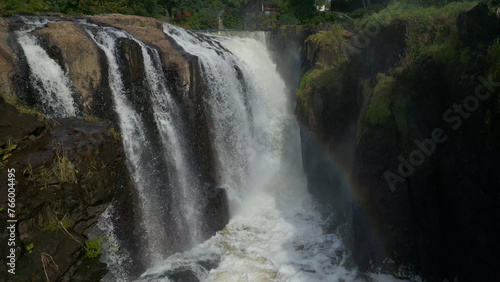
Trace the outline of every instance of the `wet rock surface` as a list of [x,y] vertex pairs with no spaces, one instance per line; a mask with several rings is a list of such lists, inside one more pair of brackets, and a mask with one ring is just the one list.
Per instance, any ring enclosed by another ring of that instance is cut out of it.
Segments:
[[[2,154],[2,169],[14,168],[16,179],[16,212],[17,226],[16,257],[17,271],[14,281],[41,281],[45,279],[42,261],[42,257],[51,258],[58,267],[47,267],[46,271],[51,281],[98,281],[106,272],[106,266],[95,259],[88,258],[82,245],[88,238],[88,234],[96,224],[99,216],[106,209],[121,185],[125,170],[123,156],[120,146],[112,137],[109,124],[102,122],[91,122],[80,119],[46,119],[42,115],[22,114],[12,105],[0,99],[0,135]],[[3,172],[0,176],[2,188],[0,196],[0,205],[3,210],[7,210],[7,175]],[[0,219],[1,237],[6,238],[6,213],[2,212]],[[7,253],[6,244],[1,246],[3,253]],[[2,268],[6,266],[5,257],[2,257]]]

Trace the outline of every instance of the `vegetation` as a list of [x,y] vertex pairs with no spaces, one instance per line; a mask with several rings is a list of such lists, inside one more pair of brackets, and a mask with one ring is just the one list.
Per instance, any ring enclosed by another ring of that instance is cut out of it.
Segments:
[[406,36],[406,52],[402,58],[401,65],[398,70],[399,72],[407,70],[419,57],[431,55],[446,65],[450,65],[457,55],[456,51],[458,47],[458,37],[456,25],[456,20],[460,12],[467,10],[473,7],[478,2],[453,2],[443,6],[431,6],[429,1],[425,6],[418,6],[405,1],[399,1],[376,13],[371,13],[364,17],[355,20],[355,25],[362,29],[372,23],[378,23],[383,26],[391,25],[398,26],[404,25],[407,31]]
[[54,232],[58,230],[59,227],[64,227],[62,228],[66,229],[70,228],[73,224],[73,222],[67,219],[63,218],[61,221],[55,220],[51,221],[49,224],[45,225],[42,229],[42,231],[50,232]]
[[369,98],[369,102],[368,107],[366,111],[365,118],[373,124],[377,124],[382,123],[388,120],[392,113],[391,110],[391,99],[393,95],[394,90],[395,78],[393,77],[382,74],[377,75],[377,84],[374,88],[372,94]]
[[90,259],[94,259],[98,257],[102,252],[102,246],[101,242],[107,238],[105,237],[97,237],[93,239],[85,241],[84,247],[85,251],[85,256]]
[[77,178],[78,170],[76,170],[74,165],[73,164],[68,158],[66,152],[61,149],[59,152],[56,152],[57,159],[56,162],[55,171],[59,178],[62,183],[77,183]]
[[487,49],[488,55],[488,62],[489,60],[491,66],[489,72],[490,75],[492,75],[492,80],[495,81],[500,81],[500,42],[498,39]]
[[113,138],[116,143],[119,143],[121,140],[120,134],[114,129],[116,128],[111,128],[111,133]]
[[31,254],[32,253],[34,248],[34,244],[33,243],[29,244],[27,247],[26,245],[26,251],[29,253],[27,254]]
[[339,63],[345,58],[341,52],[341,45],[346,41],[343,36],[344,31],[343,27],[339,24],[333,24],[329,30],[319,32],[308,37],[305,42],[307,44],[312,44],[314,52],[319,48],[333,54],[336,60],[335,61]]
[[306,108],[311,108],[312,104],[311,96],[314,89],[319,89],[323,88],[330,89],[341,86],[341,73],[342,67],[346,59],[341,49],[342,44],[346,41],[343,36],[344,30],[340,24],[333,24],[329,30],[323,31],[312,35],[306,39],[305,43],[312,48],[313,52],[320,50],[323,52],[327,52],[332,55],[333,61],[329,64],[318,64],[311,70],[304,74],[301,79],[297,93],[298,98]]

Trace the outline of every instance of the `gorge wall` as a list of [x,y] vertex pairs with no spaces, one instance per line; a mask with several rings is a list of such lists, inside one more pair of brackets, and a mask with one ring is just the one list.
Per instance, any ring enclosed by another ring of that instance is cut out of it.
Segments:
[[[456,6],[452,4],[441,8],[415,9],[390,6],[380,14],[351,25],[335,26],[331,29],[314,34],[305,41],[305,69],[298,92],[298,113],[301,120],[325,148],[341,171],[348,175],[352,194],[352,217],[347,221],[352,223],[352,249],[354,258],[361,270],[381,270],[403,278],[417,274],[429,281],[477,281],[494,281],[500,246],[494,236],[500,229],[498,222],[499,184],[497,174],[500,149],[498,136],[499,128],[498,53],[499,21],[493,12],[496,8],[481,4],[477,6]],[[330,200],[335,203],[342,194],[334,188],[317,193],[323,198],[330,193]],[[303,134],[302,141],[307,140],[309,134]],[[304,163],[310,162],[305,153]]]

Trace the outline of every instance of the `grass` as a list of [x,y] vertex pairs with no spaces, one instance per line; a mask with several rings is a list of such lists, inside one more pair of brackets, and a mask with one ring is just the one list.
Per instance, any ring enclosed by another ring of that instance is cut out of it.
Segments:
[[69,159],[66,152],[61,149],[59,152],[56,152],[56,157],[57,157],[55,169],[59,177],[61,182],[66,183],[71,183],[76,184],[77,182],[77,178],[78,170],[76,170],[74,165]]

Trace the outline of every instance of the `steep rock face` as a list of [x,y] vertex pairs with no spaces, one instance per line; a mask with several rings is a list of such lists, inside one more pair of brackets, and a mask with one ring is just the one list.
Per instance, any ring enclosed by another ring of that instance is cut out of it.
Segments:
[[[45,279],[42,259],[53,259],[58,268],[46,266],[47,275],[51,281],[98,281],[106,272],[105,266],[96,260],[86,257],[83,245],[101,213],[107,208],[117,189],[122,185],[126,171],[120,147],[112,135],[108,124],[100,122],[90,122],[78,119],[43,120],[43,115],[22,114],[13,106],[2,100],[0,102],[0,138],[2,142],[2,168],[14,168],[16,181],[16,216],[17,222],[16,245],[17,272],[14,281],[40,281]],[[4,211],[7,207],[7,176],[4,172],[0,177],[2,188],[0,196],[0,205]],[[6,237],[6,214],[2,213],[0,220],[2,238]],[[2,245],[2,253],[7,253],[6,245]],[[7,264],[2,257],[2,269]]]
[[[328,70],[323,81],[319,70],[306,99],[299,98],[299,114],[302,119],[327,148],[342,140],[354,140],[355,147],[350,153],[352,161],[351,189],[353,196],[352,216],[353,236],[353,255],[361,271],[379,269],[403,277],[419,274],[430,281],[442,281],[446,279],[494,281],[500,246],[493,236],[499,232],[497,207],[500,203],[496,188],[500,186],[495,172],[499,169],[497,162],[500,153],[499,138],[498,75],[496,41],[499,23],[495,16],[489,16],[487,6],[480,5],[450,20],[444,30],[456,30],[456,45],[440,45],[443,51],[424,51],[410,60],[404,60],[415,46],[413,30],[417,26],[407,14],[396,17],[390,24],[383,26],[375,37],[371,37],[368,45],[349,55],[351,59]],[[344,122],[357,122],[356,131],[341,131],[342,125],[336,122],[345,118]],[[310,58],[321,61],[328,56],[311,54]],[[347,44],[356,45],[347,38]]]
[[98,48],[82,29],[73,22],[62,22],[50,23],[44,28],[37,31],[36,34],[47,41],[47,49],[51,50],[56,49],[61,56],[62,66],[67,67],[67,73],[72,82],[75,89],[81,98],[84,108],[89,112],[92,108],[93,102],[92,97],[99,86],[101,78],[101,73]]
[[10,81],[12,76],[16,70],[14,58],[10,49],[8,45],[8,21],[4,18],[0,18],[0,93],[11,94],[12,90]]

